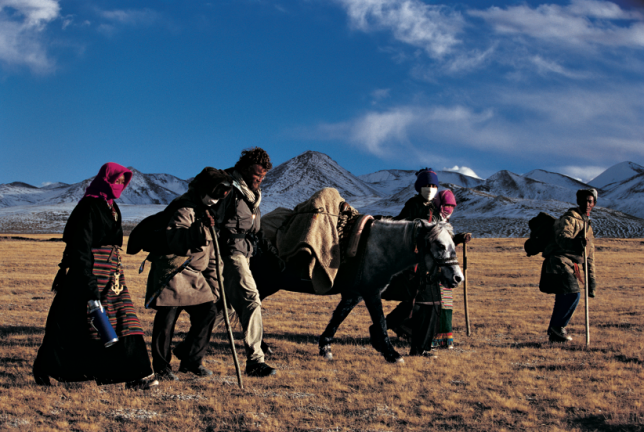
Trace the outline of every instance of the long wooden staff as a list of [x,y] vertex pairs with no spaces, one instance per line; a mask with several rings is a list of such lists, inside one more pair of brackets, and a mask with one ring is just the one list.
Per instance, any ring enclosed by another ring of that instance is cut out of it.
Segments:
[[215,248],[217,264],[217,275],[219,286],[221,293],[224,310],[224,319],[228,335],[238,380],[239,389],[243,389],[243,385],[240,365],[238,359],[235,347],[233,334],[228,313],[228,306],[220,267],[221,261],[220,251],[216,234],[214,229],[211,225],[210,230]]
[[469,316],[468,303],[467,279],[467,242],[463,242],[463,263],[464,285],[464,303],[465,317],[467,332],[467,336],[471,336],[471,332]]
[[586,338],[586,345],[589,346],[590,344],[589,319],[589,297],[588,292],[589,288],[588,279],[588,267],[587,246],[586,241],[587,239],[586,222],[584,219],[584,244],[585,242],[584,251],[584,268],[585,276],[584,274],[585,290],[585,316]]

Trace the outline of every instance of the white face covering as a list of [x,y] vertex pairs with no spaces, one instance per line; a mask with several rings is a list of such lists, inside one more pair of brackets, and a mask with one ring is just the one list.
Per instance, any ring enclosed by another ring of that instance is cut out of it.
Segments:
[[434,198],[436,194],[438,189],[435,187],[431,187],[427,186],[425,187],[421,187],[420,194],[425,200],[426,201],[430,201]]
[[210,195],[205,195],[202,199],[203,204],[209,207],[215,204],[220,200],[218,199],[214,199],[209,196]]

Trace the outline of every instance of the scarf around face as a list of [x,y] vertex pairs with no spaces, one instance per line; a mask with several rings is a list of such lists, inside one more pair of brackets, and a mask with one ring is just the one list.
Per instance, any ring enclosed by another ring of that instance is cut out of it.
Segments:
[[[123,190],[127,187],[131,180],[133,173],[128,169],[116,163],[110,162],[103,165],[96,176],[87,188],[83,197],[103,198],[111,208],[113,204],[113,200],[119,198]],[[121,175],[124,175],[125,182],[122,186],[114,184]]]
[[233,179],[233,186],[240,190],[244,196],[246,200],[251,207],[251,212],[258,208],[261,202],[261,188],[256,193],[251,190],[247,185],[241,174],[236,170],[234,170],[232,175]]

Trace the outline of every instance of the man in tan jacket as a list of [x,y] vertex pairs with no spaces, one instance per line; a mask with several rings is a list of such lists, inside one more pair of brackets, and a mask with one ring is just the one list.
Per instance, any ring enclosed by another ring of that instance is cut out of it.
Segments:
[[220,287],[217,278],[217,261],[211,232],[216,222],[208,210],[231,191],[231,178],[224,172],[207,166],[190,184],[188,191],[170,204],[167,210],[171,215],[166,230],[166,239],[171,254],[154,257],[148,280],[148,293],[163,289],[151,306],[157,310],[154,321],[152,341],[153,368],[159,380],[177,380],[170,364],[172,353],[170,349],[176,322],[183,310],[189,314],[191,326],[184,340],[174,348],[174,353],[181,361],[179,371],[207,377],[213,373],[202,365],[217,314],[217,302],[220,296]]
[[[588,277],[589,297],[595,297],[596,282],[595,277],[594,252],[594,237],[589,217],[592,210],[596,204],[598,195],[596,189],[584,189],[577,191],[578,207],[570,209],[553,224],[554,236],[543,252],[544,259],[540,282],[540,290],[546,293],[555,294],[555,303],[547,333],[551,342],[567,342],[573,339],[566,333],[566,326],[574,313],[580,298],[580,293],[584,286],[584,250],[586,251],[588,264]],[[584,227],[586,231],[584,236]]]

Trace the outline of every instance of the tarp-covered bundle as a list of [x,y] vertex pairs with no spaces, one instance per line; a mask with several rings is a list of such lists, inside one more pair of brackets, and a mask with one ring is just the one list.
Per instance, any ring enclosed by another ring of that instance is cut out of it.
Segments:
[[338,221],[342,214],[357,212],[347,205],[336,189],[326,188],[317,192],[308,200],[296,206],[294,210],[279,208],[265,215],[262,219],[262,225],[266,235],[278,248],[280,256],[291,265],[302,268],[311,280],[316,294],[323,294],[331,290],[341,263],[340,236],[338,229]]

